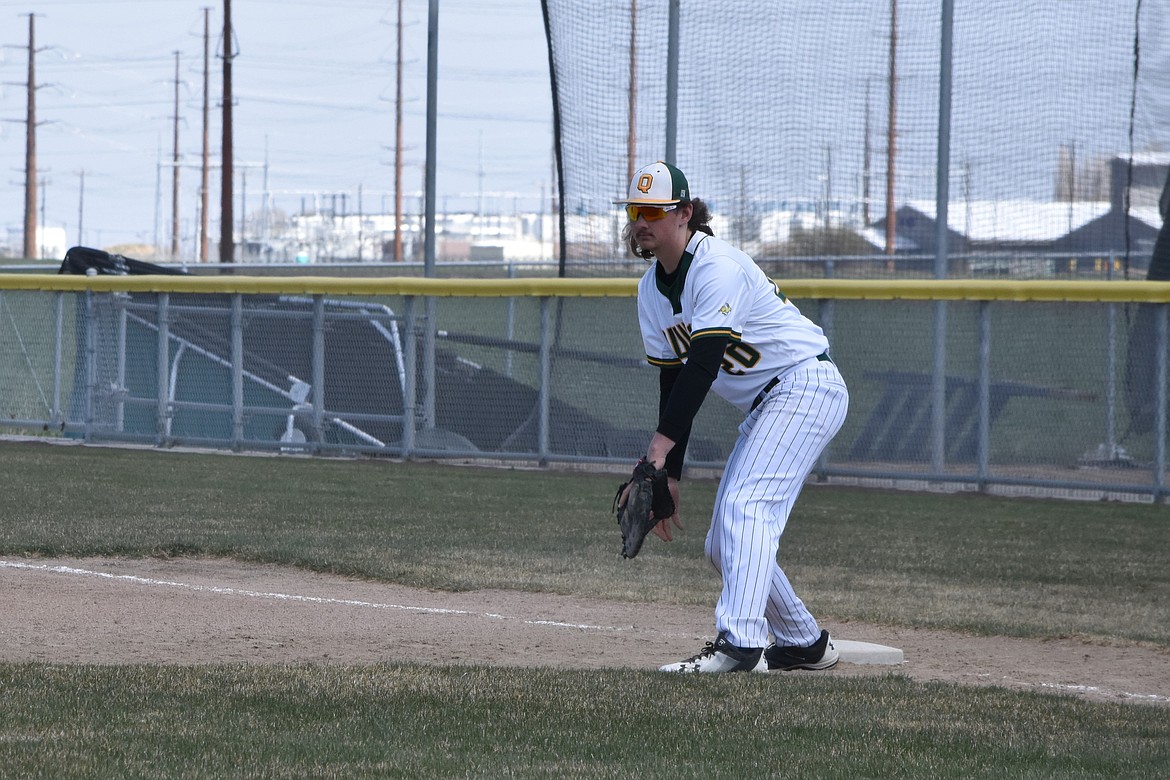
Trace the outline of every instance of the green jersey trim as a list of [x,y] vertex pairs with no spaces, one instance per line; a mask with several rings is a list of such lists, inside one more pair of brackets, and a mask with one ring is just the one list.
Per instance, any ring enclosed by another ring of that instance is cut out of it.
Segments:
[[670,303],[674,314],[680,314],[682,310],[681,298],[685,285],[685,280],[694,256],[692,251],[686,250],[682,254],[678,268],[673,276],[673,280],[668,284],[664,282],[663,276],[659,273],[661,266],[655,269],[655,282],[658,290]]
[[701,330],[692,332],[690,335],[692,342],[697,339],[707,337],[725,336],[733,341],[739,341],[742,334],[729,328],[707,328]]

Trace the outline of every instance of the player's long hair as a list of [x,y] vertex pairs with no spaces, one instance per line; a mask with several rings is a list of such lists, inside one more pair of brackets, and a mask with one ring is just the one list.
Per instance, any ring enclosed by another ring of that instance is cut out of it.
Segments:
[[[688,228],[693,231],[701,231],[713,236],[713,232],[709,225],[711,217],[710,211],[706,203],[698,197],[690,201],[692,208],[692,215],[688,223]],[[622,233],[622,238],[627,244],[632,254],[649,261],[654,257],[653,253],[640,247],[633,234],[633,223],[627,222]]]

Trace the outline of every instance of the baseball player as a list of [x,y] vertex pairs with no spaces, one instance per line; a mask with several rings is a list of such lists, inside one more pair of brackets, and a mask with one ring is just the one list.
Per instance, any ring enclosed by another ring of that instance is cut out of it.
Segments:
[[748,255],[712,234],[709,209],[700,199],[692,199],[687,179],[676,167],[659,160],[636,171],[623,204],[629,220],[622,236],[636,255],[656,260],[639,281],[637,298],[640,328],[648,362],[660,369],[659,423],[645,455],[656,468],[666,468],[676,512],[652,529],[664,542],[672,539],[671,525],[680,529],[678,485],[693,419],[710,390],[746,413],[725,468],[705,544],[705,555],[721,575],[722,585],[715,612],[717,639],[686,660],[662,666],[661,671],[720,672],[832,668],[839,658],[831,639],[797,596],[777,561],[780,540],[794,502],[819,455],[844,423],[848,404],[847,387],[828,353],[829,344],[821,328],[802,315]]

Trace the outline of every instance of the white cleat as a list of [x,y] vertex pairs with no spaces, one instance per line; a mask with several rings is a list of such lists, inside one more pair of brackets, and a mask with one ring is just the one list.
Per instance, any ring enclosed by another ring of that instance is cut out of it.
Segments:
[[767,673],[768,667],[762,648],[741,648],[730,644],[721,633],[714,643],[707,643],[697,655],[683,661],[669,664],[660,667],[659,671],[685,673],[717,673],[751,671]]

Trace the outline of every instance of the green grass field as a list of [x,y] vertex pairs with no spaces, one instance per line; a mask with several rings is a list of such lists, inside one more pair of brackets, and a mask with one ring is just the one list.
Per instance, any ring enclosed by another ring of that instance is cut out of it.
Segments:
[[[423,666],[373,661],[369,665],[217,666],[203,667],[0,665],[0,766],[5,777],[705,777],[1162,777],[1170,763],[1170,707],[1102,703],[1002,689],[915,683],[903,677],[676,678],[642,671],[564,671]],[[445,590],[494,588],[709,606],[717,583],[702,558],[702,528],[713,499],[715,483],[695,480],[683,487],[689,533],[630,564],[616,555],[617,533],[608,512],[615,476],[392,462],[253,457],[0,442],[0,556],[221,556]],[[795,511],[781,551],[786,569],[816,613],[835,619],[1021,637],[1080,637],[1095,643],[1135,643],[1170,650],[1170,518],[1160,506],[1005,499],[809,487]]]

